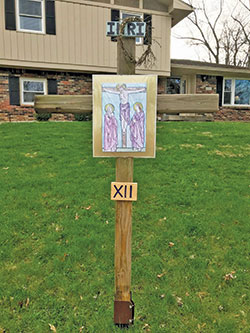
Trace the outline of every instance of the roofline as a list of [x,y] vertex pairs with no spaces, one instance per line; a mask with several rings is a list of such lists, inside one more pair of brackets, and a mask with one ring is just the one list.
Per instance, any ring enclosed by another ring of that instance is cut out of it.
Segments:
[[222,74],[226,75],[227,74],[234,74],[232,73],[250,76],[250,68],[237,66],[228,65],[222,64],[218,64],[206,62],[190,60],[182,59],[171,59],[171,68],[172,68],[177,72],[189,73],[204,74],[217,75]]
[[169,12],[172,17],[172,27],[173,27],[185,18],[194,11],[194,8],[192,6],[181,0],[172,0],[172,4],[169,8]]

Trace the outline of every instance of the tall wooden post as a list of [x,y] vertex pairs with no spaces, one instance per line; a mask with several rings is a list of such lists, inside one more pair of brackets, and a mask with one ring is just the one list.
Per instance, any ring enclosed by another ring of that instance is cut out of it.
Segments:
[[134,60],[135,58],[135,38],[122,37],[118,39],[117,48],[117,74],[120,75],[134,75],[135,73],[135,63],[131,62],[128,58],[125,53],[126,51]]
[[[133,303],[131,297],[131,248],[132,226],[132,202],[124,201],[116,201],[116,216],[115,239],[115,295],[114,318],[115,324],[122,325],[127,325],[133,323]],[[124,48],[135,60],[135,38],[126,38],[122,37],[122,43],[118,38],[117,53],[117,75],[131,75],[135,74],[135,64],[129,60],[124,53]],[[116,182],[133,182],[133,158],[117,158],[116,163]],[[126,138],[127,136],[127,129],[126,131]]]

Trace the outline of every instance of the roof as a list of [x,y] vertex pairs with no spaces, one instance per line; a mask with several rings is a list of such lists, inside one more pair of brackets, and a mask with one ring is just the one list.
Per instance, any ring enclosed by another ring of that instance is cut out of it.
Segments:
[[194,11],[194,8],[188,4],[181,0],[172,0],[172,4],[169,7],[169,12],[172,17],[172,27],[179,23],[182,20]]
[[157,1],[161,6],[165,6],[165,7],[167,11],[172,17],[172,27],[174,26],[186,17],[191,13],[193,12],[194,8],[185,2],[181,0],[157,0]]
[[171,65],[172,71],[176,74],[190,74],[194,73],[198,74],[217,75],[232,75],[249,76],[250,74],[250,68],[237,66],[228,65],[222,64],[218,64],[206,62],[198,61],[183,59],[171,59]]

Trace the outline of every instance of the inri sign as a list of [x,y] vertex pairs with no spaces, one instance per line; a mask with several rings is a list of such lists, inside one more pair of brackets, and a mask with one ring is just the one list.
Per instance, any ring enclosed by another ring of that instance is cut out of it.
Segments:
[[[123,36],[130,37],[145,37],[146,31],[146,23],[144,22],[130,22],[126,24],[124,31]],[[116,36],[118,36],[120,33],[120,23],[117,21],[109,21],[111,22],[107,22],[106,29],[106,35],[111,37]]]

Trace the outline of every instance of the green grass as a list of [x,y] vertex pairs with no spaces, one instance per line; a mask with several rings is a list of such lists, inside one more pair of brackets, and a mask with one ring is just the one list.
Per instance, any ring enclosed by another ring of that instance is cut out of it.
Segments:
[[[134,165],[134,179],[139,185],[138,201],[133,204],[132,283],[133,299],[136,305],[135,324],[130,332],[171,332],[175,333],[214,332],[223,333],[250,332],[250,263],[249,174],[250,158],[249,123],[158,123],[157,134],[157,159],[136,159]],[[115,180],[115,159],[92,159],[91,123],[76,123],[63,123],[0,124],[0,207],[1,211],[0,254],[0,331],[8,333],[50,332],[49,323],[62,333],[81,332],[107,333],[121,331],[113,326],[114,267],[113,259],[114,247],[114,224],[115,214],[114,203],[110,199],[110,182]],[[232,272],[233,279],[225,280],[224,276]]]

